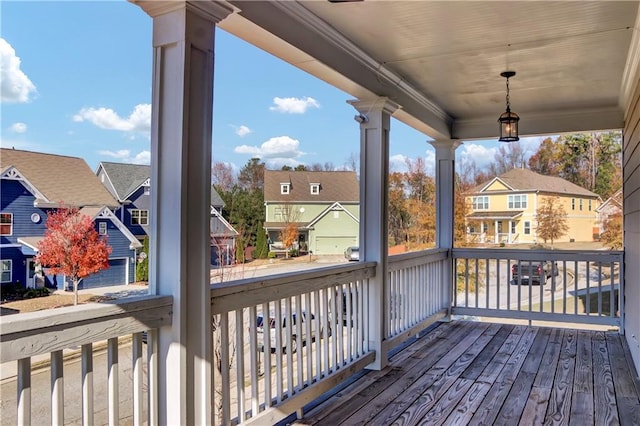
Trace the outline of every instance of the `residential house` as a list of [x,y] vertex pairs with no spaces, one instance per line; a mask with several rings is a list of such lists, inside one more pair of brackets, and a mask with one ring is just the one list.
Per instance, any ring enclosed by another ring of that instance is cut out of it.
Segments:
[[281,231],[290,223],[295,223],[299,233],[298,240],[295,245],[302,253],[309,252],[320,255],[331,254],[342,254],[348,246],[358,246],[359,226],[359,186],[356,173],[348,171],[277,171],[265,170],[264,179],[264,198],[266,214],[264,226],[270,242],[270,250],[284,250],[280,235]]
[[222,210],[225,204],[221,197],[212,185],[211,190],[211,217],[210,221],[211,241],[211,265],[214,266],[228,265],[232,263],[235,256],[235,244],[238,233],[236,229],[222,216]]
[[45,234],[46,222],[49,213],[61,205],[76,207],[84,214],[94,220],[98,234],[108,236],[108,243],[112,249],[109,260],[109,268],[84,278],[80,284],[81,288],[126,284],[134,281],[135,251],[141,245],[134,236],[112,212],[119,204],[100,182],[84,160],[79,158],[10,149],[1,149],[0,161],[1,181],[1,213],[2,223],[0,239],[2,270],[2,283],[21,283],[29,287],[48,285],[59,288],[64,288],[64,277],[45,276],[35,261],[39,242]]
[[596,210],[597,218],[597,236],[601,235],[606,229],[605,225],[607,221],[610,217],[618,214],[622,214],[623,210],[623,198],[622,189],[620,189],[599,206]]
[[601,201],[598,195],[559,177],[545,176],[526,169],[513,169],[477,187],[467,195],[467,201],[471,212],[466,216],[468,241],[482,243],[504,243],[508,244],[541,242],[537,235],[537,225],[536,212],[545,197],[558,197],[558,203],[562,204],[567,215],[568,232],[556,240],[557,242],[582,241],[592,241],[597,231],[597,216],[596,211]]
[[[150,234],[151,172],[149,165],[142,165],[108,162],[101,162],[96,170],[96,174],[105,187],[117,200],[119,206],[115,212],[118,217],[136,237],[140,241]],[[211,260],[212,265],[218,265],[222,256],[223,261],[227,264],[231,261],[235,245],[235,239],[238,233],[222,216],[222,209],[224,202],[212,186],[211,203],[211,218],[210,222],[212,251]]]

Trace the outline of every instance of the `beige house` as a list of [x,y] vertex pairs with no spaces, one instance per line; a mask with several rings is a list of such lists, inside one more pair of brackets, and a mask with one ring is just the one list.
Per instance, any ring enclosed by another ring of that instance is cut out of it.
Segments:
[[607,221],[610,217],[623,212],[623,199],[622,188],[604,202],[596,209],[597,218],[598,234],[602,234],[606,229],[605,225]]
[[568,232],[557,240],[557,242],[590,241],[598,234],[596,211],[601,202],[600,197],[596,194],[559,177],[545,176],[526,169],[513,169],[474,189],[466,198],[471,211],[467,216],[467,241],[477,243],[502,243],[509,244],[542,242],[537,237],[537,225],[536,212],[545,197],[558,197],[558,202],[563,204],[567,217]]

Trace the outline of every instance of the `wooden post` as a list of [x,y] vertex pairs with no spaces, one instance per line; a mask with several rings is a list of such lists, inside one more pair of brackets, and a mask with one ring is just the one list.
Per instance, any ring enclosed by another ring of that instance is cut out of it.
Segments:
[[399,105],[383,97],[367,101],[352,101],[348,102],[359,111],[355,118],[360,124],[360,227],[359,231],[360,261],[377,261],[375,278],[370,279],[368,307],[368,348],[376,351],[376,360],[366,368],[378,370],[384,368],[388,362],[386,350],[383,344],[386,333],[386,323],[389,312],[385,312],[384,294],[387,281],[388,237],[388,190],[390,117]]
[[450,311],[453,299],[453,281],[455,278],[453,268],[453,261],[451,255],[451,250],[454,245],[454,226],[455,214],[454,210],[455,200],[455,150],[462,143],[457,140],[438,140],[429,142],[436,150],[435,179],[436,177],[436,247],[441,248],[445,248],[449,250],[449,263],[444,272],[443,283],[445,287],[442,303]]
[[212,345],[210,285],[210,213],[214,47],[214,25],[233,11],[224,4],[213,2],[185,1],[155,2],[134,0],[153,18],[153,40],[154,56],[152,97],[151,172],[150,265],[150,293],[172,295],[174,301],[172,326],[160,328],[158,335],[158,397],[150,411],[158,409],[158,424],[211,424],[213,403],[212,380]]

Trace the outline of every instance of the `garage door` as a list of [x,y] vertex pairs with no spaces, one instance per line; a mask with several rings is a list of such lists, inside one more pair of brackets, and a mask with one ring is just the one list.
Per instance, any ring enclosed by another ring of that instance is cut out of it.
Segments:
[[79,287],[83,289],[127,284],[127,263],[128,259],[113,259],[109,261],[110,268],[91,275],[82,280]]
[[356,237],[316,237],[316,250],[314,254],[324,255],[325,254],[343,254],[345,249],[350,246],[356,246]]

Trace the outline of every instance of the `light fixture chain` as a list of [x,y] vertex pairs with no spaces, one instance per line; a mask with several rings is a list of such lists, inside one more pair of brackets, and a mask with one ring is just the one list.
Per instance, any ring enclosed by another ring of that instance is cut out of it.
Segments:
[[507,76],[506,81],[506,99],[507,111],[510,111],[510,105],[509,86],[509,79]]

